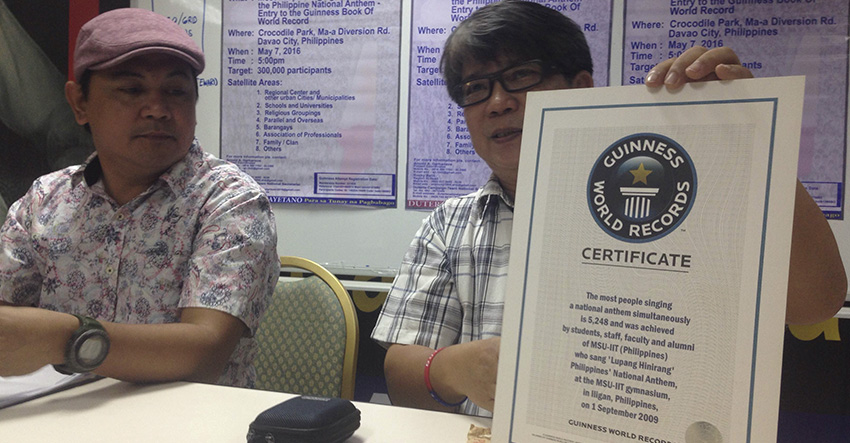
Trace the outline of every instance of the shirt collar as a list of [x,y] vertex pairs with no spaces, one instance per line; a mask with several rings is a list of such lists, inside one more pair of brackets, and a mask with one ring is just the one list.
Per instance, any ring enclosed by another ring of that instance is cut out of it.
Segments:
[[479,211],[483,213],[486,207],[491,204],[497,204],[500,199],[513,211],[514,205],[514,200],[505,192],[496,176],[492,174],[487,182],[478,192],[476,197]]
[[[204,152],[195,138],[186,156],[182,159],[173,165],[159,177],[158,183],[164,182],[175,194],[179,194],[184,190],[189,179],[195,175],[198,168],[203,160]],[[72,175],[75,181],[82,180],[90,187],[99,181],[102,175],[102,168],[95,150],[87,159]],[[155,183],[152,187],[158,185]]]

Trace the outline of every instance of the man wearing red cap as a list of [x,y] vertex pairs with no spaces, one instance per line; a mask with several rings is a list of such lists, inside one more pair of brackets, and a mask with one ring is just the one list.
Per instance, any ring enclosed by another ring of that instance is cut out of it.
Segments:
[[50,363],[67,373],[89,372],[129,381],[196,380],[241,386],[253,385],[256,344],[252,337],[278,277],[275,224],[268,200],[261,187],[235,166],[204,152],[193,136],[196,123],[197,76],[205,66],[202,52],[180,27],[161,15],[141,9],[118,9],[100,15],[82,27],[74,53],[74,81],[66,83],[65,94],[78,124],[90,129],[96,152],[82,165],[67,168],[38,178],[25,196],[11,206],[0,236],[0,376],[26,374]]

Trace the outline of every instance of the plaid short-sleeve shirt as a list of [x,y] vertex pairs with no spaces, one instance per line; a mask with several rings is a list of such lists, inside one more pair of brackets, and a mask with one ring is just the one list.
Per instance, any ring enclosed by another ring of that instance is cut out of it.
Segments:
[[[220,310],[241,319],[253,333],[258,326],[280,272],[274,218],[266,194],[256,182],[233,165],[204,152],[195,141],[184,159],[172,166],[149,189],[125,205],[119,205],[104,191],[96,153],[83,164],[51,173],[37,179],[25,196],[12,205],[0,234],[0,301],[90,316],[106,321],[135,324],[179,322],[181,307],[200,307]],[[253,361],[257,345],[251,337],[241,339],[218,383],[239,386],[252,386],[254,379]]]
[[[508,270],[513,214],[513,204],[494,177],[482,189],[466,196],[447,200],[424,220],[404,258],[371,337],[385,346],[395,343],[421,345],[434,348],[500,336]],[[468,400],[462,407],[463,413],[478,415],[488,414]]]

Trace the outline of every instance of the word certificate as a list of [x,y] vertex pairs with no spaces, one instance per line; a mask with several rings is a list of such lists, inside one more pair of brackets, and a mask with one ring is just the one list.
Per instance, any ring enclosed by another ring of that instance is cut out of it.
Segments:
[[702,443],[776,441],[785,310],[804,83],[803,76],[692,84],[676,91],[635,86],[529,93],[525,117],[502,339],[494,420],[494,442],[669,442]]

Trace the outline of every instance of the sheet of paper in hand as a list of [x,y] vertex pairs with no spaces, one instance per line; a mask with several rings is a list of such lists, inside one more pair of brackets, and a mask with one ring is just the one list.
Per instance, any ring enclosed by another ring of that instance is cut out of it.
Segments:
[[493,430],[494,442],[673,442],[696,443],[776,441],[783,331],[804,83],[802,76],[691,84],[675,92],[638,86],[528,93],[527,98],[508,283]]
[[66,375],[55,371],[52,365],[47,365],[30,374],[20,376],[0,377],[0,409],[21,403],[82,384],[90,382],[100,378],[94,374],[80,374]]

